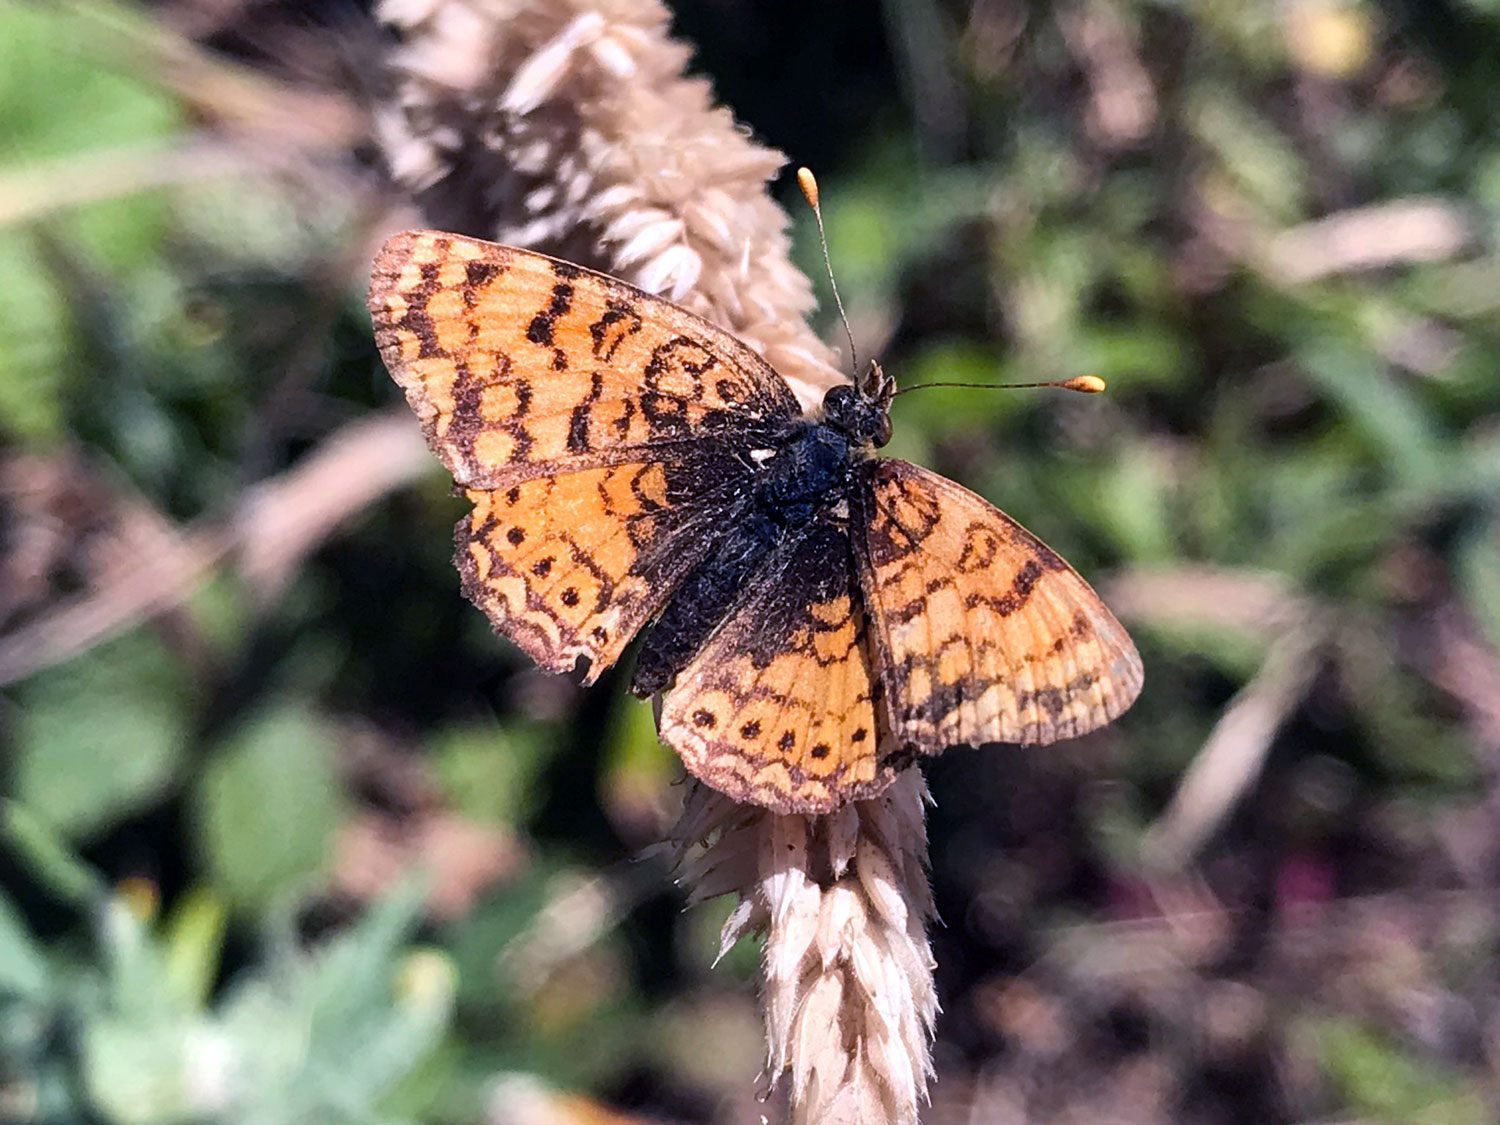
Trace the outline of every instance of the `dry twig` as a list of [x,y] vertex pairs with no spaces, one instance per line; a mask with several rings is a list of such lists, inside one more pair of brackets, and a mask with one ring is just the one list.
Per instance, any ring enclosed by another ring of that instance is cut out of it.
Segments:
[[182,531],[156,516],[148,542],[135,541],[89,590],[44,612],[0,639],[0,685],[11,683],[82,652],[144,620],[183,603],[218,563],[238,551],[241,572],[259,596],[268,597],[292,573],[297,562],[335,527],[379,497],[430,470],[434,463],[404,411],[355,421],[332,435],[313,453],[285,473],[250,490],[233,516]]

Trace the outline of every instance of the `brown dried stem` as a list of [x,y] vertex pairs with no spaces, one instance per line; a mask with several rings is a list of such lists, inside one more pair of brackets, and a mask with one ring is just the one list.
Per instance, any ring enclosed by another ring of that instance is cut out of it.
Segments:
[[85,592],[48,608],[0,638],[0,685],[14,682],[85,651],[148,618],[182,605],[225,557],[235,557],[241,575],[259,597],[269,598],[293,572],[297,563],[343,521],[389,491],[416,479],[431,468],[432,461],[404,410],[351,423],[324,440],[317,450],[291,469],[248,490],[232,517],[186,529],[170,524],[137,498],[123,507],[135,514],[129,525],[135,538]]

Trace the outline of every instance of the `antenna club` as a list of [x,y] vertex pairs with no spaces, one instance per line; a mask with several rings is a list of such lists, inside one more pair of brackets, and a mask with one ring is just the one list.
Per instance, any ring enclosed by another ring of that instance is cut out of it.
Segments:
[[1093,374],[1082,374],[1063,381],[1057,384],[1061,387],[1083,393],[1095,394],[1105,392],[1107,384],[1103,378]]
[[812,171],[804,166],[798,168],[796,176],[799,187],[811,207],[815,209],[819,207],[819,193],[817,181]]

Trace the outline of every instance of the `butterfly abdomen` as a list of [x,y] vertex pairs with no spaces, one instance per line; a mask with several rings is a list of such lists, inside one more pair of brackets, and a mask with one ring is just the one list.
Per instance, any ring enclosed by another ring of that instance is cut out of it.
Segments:
[[784,530],[763,513],[754,512],[726,530],[717,548],[684,578],[648,635],[637,660],[630,690],[640,696],[648,696],[668,687],[727,614],[741,588],[773,551]]

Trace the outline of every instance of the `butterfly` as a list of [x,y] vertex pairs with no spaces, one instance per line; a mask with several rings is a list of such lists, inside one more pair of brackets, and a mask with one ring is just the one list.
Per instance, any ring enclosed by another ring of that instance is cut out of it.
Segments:
[[381,355],[472,510],[455,528],[455,559],[466,595],[539,666],[593,683],[644,630],[631,683],[635,695],[660,698],[658,733],[697,778],[729,796],[780,812],[819,813],[880,793],[911,760],[955,744],[1048,743],[1092,731],[1123,713],[1142,688],[1143,667],[1129,636],[1084,580],[1060,557],[986,500],[933,472],[875,453],[890,439],[893,382],[873,363],[862,380],[829,388],[817,416],[806,416],[783,379],[752,349],[706,319],[616,279],[537,253],[437,231],[408,231],[389,238],[375,260],[368,302]]

